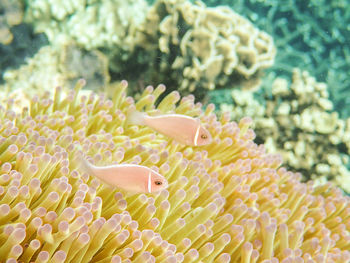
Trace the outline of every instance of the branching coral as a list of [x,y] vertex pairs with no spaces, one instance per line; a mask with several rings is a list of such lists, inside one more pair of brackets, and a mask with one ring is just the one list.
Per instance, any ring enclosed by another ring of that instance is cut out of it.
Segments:
[[[13,100],[6,100],[0,110],[0,157],[2,174],[0,178],[0,260],[16,261],[59,262],[197,262],[300,262],[350,262],[350,221],[349,198],[342,196],[340,190],[329,185],[313,187],[312,183],[304,184],[299,181],[301,176],[280,168],[281,156],[266,154],[263,145],[258,146],[253,141],[255,134],[249,127],[252,123],[250,118],[243,118],[239,123],[230,122],[227,113],[219,118],[213,113],[214,108],[211,104],[203,112],[199,103],[195,104],[193,95],[181,99],[177,92],[170,93],[155,108],[154,103],[165,89],[161,84],[157,88],[147,87],[137,102],[126,96],[126,81],[116,85],[112,99],[81,90],[83,82],[79,82],[74,90],[66,92],[58,87],[53,96],[48,93],[33,97],[29,107],[17,112],[12,109]],[[156,195],[137,195],[131,196],[101,184],[97,179],[79,171],[75,157],[78,150],[86,153],[95,164],[101,165],[113,163],[134,163],[149,166],[163,174],[170,183],[169,188]],[[172,141],[146,127],[125,126],[126,114],[131,106],[155,115],[161,112],[174,112],[191,116],[198,116],[213,134],[215,142],[211,145],[199,148],[188,147]]]
[[157,1],[150,9],[145,1],[124,1],[114,0],[92,1],[87,3],[79,1],[58,1],[36,0],[27,2],[26,15],[26,20],[34,25],[37,31],[46,33],[51,43],[61,43],[72,39],[81,47],[88,50],[99,49],[107,55],[112,76],[118,79],[122,76],[130,77],[133,82],[136,70],[138,78],[136,81],[142,80],[149,83],[164,83],[168,85],[169,90],[179,88],[192,92],[199,87],[197,94],[216,87],[224,87],[229,83],[254,85],[259,82],[261,71],[273,64],[276,50],[272,38],[264,32],[257,29],[246,19],[240,16],[227,7],[207,8],[203,3],[199,2],[195,5],[186,0]]
[[161,1],[155,2],[148,13],[145,23],[141,24],[138,44],[149,52],[153,50],[153,56],[150,60],[151,68],[167,76],[166,83],[192,92],[198,87],[209,89],[224,86],[228,83],[236,83],[257,77],[262,69],[269,67],[274,63],[275,49],[272,38],[264,32],[257,29],[246,19],[226,7],[207,8],[200,0],[194,5],[185,0]]
[[55,43],[70,40],[74,40],[81,46],[87,49],[104,48],[109,49],[117,47],[128,50],[133,46],[133,35],[136,27],[143,22],[147,5],[143,0],[134,1],[116,0],[91,1],[73,0],[59,1],[35,0],[33,1],[27,1],[27,5],[25,19],[27,22],[34,23],[37,31],[46,33],[50,41]]
[[252,93],[241,91],[232,91],[232,97],[236,105],[229,107],[223,105],[222,110],[231,110],[234,117],[247,116],[254,116],[255,128],[258,141],[264,142],[269,152],[280,152],[288,167],[292,170],[300,172],[308,179],[312,179],[323,182],[333,181],[345,190],[350,192],[350,173],[347,167],[350,146],[348,142],[350,133],[349,120],[340,119],[337,112],[332,111],[333,104],[330,100],[326,84],[317,81],[307,72],[302,72],[296,68],[293,73],[293,80],[290,86],[284,78],[276,78],[273,83],[271,97],[266,95],[266,109],[253,98]]
[[11,27],[17,25],[21,23],[23,18],[23,6],[21,1],[19,0],[0,0],[0,43],[6,45],[11,43],[13,39],[13,36],[11,32]]
[[35,34],[30,26],[23,23],[19,25],[11,28],[11,32],[13,36],[13,39],[11,43],[7,45],[0,45],[0,69],[2,73],[0,76],[0,83],[4,82],[3,81],[3,77],[5,70],[17,68],[21,65],[25,63],[26,60],[34,55],[43,45],[47,45],[47,40],[44,34]]
[[4,72],[4,78],[6,83],[0,87],[0,93],[4,91],[17,93],[21,96],[28,99],[35,94],[42,90],[42,87],[51,87],[51,85],[62,86],[73,88],[78,79],[83,78],[87,80],[89,89],[100,90],[106,86],[110,78],[108,71],[108,60],[100,51],[87,51],[78,47],[74,42],[67,42],[61,45],[51,45],[42,47],[35,56],[28,60],[26,64],[17,69],[8,70]]

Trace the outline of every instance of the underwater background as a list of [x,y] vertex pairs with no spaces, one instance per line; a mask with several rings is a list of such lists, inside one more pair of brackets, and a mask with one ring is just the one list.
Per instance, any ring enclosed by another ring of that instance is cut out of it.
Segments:
[[[164,0],[149,1],[141,0],[0,0],[0,262],[306,262],[350,262],[350,163],[350,0],[345,0],[265,0],[214,1]],[[124,191],[109,188],[91,176],[80,172],[74,155],[82,150],[94,164],[129,163],[148,166],[164,175],[169,182],[169,188],[156,194],[131,195]],[[167,113],[176,113],[198,118],[212,134],[214,142],[201,148],[182,145],[148,128],[127,124],[128,110],[133,107],[152,116]]]

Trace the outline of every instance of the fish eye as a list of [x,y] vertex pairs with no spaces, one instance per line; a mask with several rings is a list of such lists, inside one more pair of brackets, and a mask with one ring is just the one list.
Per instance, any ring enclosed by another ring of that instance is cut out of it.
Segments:
[[201,136],[202,139],[207,139],[209,137],[207,135],[203,134]]
[[155,181],[155,183],[154,181],[155,185],[162,185],[162,182],[160,181]]

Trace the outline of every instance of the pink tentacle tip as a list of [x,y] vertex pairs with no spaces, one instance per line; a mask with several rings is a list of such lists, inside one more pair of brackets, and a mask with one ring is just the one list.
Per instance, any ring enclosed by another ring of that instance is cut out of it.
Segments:
[[175,91],[171,92],[172,96],[177,100],[179,100],[181,97],[180,93],[178,91]]
[[116,255],[112,257],[111,262],[114,263],[121,263],[122,262],[122,258],[118,255]]
[[77,83],[79,86],[85,86],[86,84],[86,80],[84,78],[80,78]]
[[215,105],[212,103],[210,103],[209,105],[208,103],[207,110],[212,111],[216,110],[215,109]]
[[120,83],[122,86],[127,87],[128,85],[128,81],[126,80],[122,80]]
[[228,253],[225,253],[221,254],[219,258],[219,262],[230,262],[231,258],[231,257]]
[[67,254],[62,250],[57,251],[55,254],[54,254],[52,259],[56,261],[54,262],[64,262],[67,256]]
[[155,90],[154,89],[152,85],[148,85],[145,89],[145,90],[147,93],[151,93]]
[[245,125],[249,125],[253,123],[253,119],[251,117],[247,116],[248,117],[244,117],[240,120],[240,124]]
[[45,261],[44,262],[48,261],[50,256],[49,252],[45,251],[41,251],[38,255],[37,259],[41,261]]
[[162,92],[164,92],[166,90],[166,86],[164,84],[160,84],[157,86],[157,90],[158,89]]

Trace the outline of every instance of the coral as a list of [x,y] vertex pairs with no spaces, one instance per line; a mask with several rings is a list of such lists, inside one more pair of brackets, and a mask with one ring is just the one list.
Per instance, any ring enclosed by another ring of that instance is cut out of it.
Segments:
[[350,135],[350,119],[346,120],[340,119],[337,112],[333,111],[333,104],[330,100],[326,84],[315,80],[308,72],[295,69],[293,73],[293,82],[289,85],[288,81],[283,78],[277,78],[272,82],[272,95],[265,95],[266,107],[262,106],[253,96],[252,92],[242,91],[232,91],[233,105],[222,105],[221,110],[231,111],[233,118],[239,118],[243,116],[250,116],[254,118],[256,135],[259,142],[264,142],[269,152],[280,152],[288,168],[302,173],[306,179],[313,179],[319,182],[333,181],[342,188],[350,193],[350,172],[347,168],[350,146],[349,141]]
[[[227,113],[218,119],[211,104],[204,111],[199,103],[195,104],[193,95],[181,98],[177,92],[170,93],[155,107],[154,103],[165,90],[164,84],[155,88],[147,87],[137,101],[126,96],[127,82],[116,84],[112,99],[82,89],[83,81],[79,81],[74,90],[65,91],[58,87],[53,94],[43,92],[31,99],[29,108],[13,109],[13,99],[3,101],[0,111],[0,159],[1,163],[0,190],[0,260],[50,262],[270,262],[350,262],[350,223],[349,198],[342,195],[339,189],[328,184],[315,187],[311,183],[305,184],[300,182],[301,175],[292,173],[281,167],[281,156],[266,153],[263,145],[258,145],[253,142],[255,135],[250,126],[252,122],[250,118],[244,118],[238,122],[230,122]],[[145,165],[157,170],[169,180],[169,188],[155,195],[129,195],[101,184],[98,180],[80,171],[75,157],[77,151],[83,151],[94,164],[103,165],[114,163],[132,163]],[[199,117],[213,135],[214,143],[204,147],[194,148],[178,144],[146,127],[125,126],[126,114],[131,107],[146,111],[150,114],[173,112]]]
[[[87,54],[93,57],[97,57],[97,65],[91,61],[89,65],[84,63],[85,69],[78,64],[71,66],[67,63],[67,68],[71,67],[75,73],[76,71],[75,65],[79,67],[80,75],[84,75],[84,71],[96,71],[97,74],[96,79],[101,80],[105,84],[105,77],[110,69],[112,79],[120,80],[121,75],[125,76],[134,81],[130,76],[134,76],[137,67],[141,67],[137,63],[138,57],[130,54],[134,51],[136,32],[140,24],[144,22],[148,7],[147,3],[143,0],[132,1],[128,0],[79,1],[75,0],[60,1],[42,0],[26,1],[25,21],[32,24],[37,32],[44,32],[47,36],[52,45],[58,46],[65,45],[73,42],[76,47],[73,55],[78,57]],[[92,87],[94,86],[92,82],[96,78],[91,78],[87,82]],[[66,53],[72,51],[67,48]],[[102,86],[98,85],[95,90]],[[106,68],[107,62],[109,68]]]
[[220,103],[220,112],[230,112],[231,116],[235,118],[240,118],[244,116],[249,116],[254,118],[255,120],[264,116],[265,112],[265,107],[254,98],[254,91],[236,89],[230,91],[232,99],[232,103]]
[[[230,85],[258,79],[262,69],[272,66],[276,50],[272,39],[269,35],[253,26],[250,22],[227,7],[207,8],[200,0],[193,4],[185,0],[174,0],[170,1],[158,0],[150,9],[147,15],[145,23],[140,25],[136,45],[145,49],[149,54],[147,68],[156,73],[145,75],[151,75],[152,80],[160,81],[175,89],[186,90],[192,92],[199,87],[212,90],[216,87],[223,87],[230,83]],[[165,75],[167,79],[159,79]]]
[[262,69],[269,67],[274,63],[275,49],[272,38],[266,33],[255,28],[249,21],[235,13],[230,8],[208,8],[199,1],[196,6],[185,0],[167,1],[158,1],[150,8],[144,0],[134,1],[106,0],[102,1],[93,1],[83,4],[79,1],[58,1],[36,0],[27,2],[25,20],[33,24],[38,32],[45,32],[52,43],[60,43],[67,41],[74,40],[80,48],[91,50],[100,49],[108,58],[111,75],[114,80],[120,80],[120,76],[127,77],[132,82],[165,83],[171,91],[178,88],[192,92],[198,87],[197,95],[202,96],[204,92],[215,87],[223,87],[229,83],[239,84],[256,87],[259,82]]
[[95,1],[71,0],[61,1],[36,0],[32,1],[27,1],[27,6],[25,16],[26,21],[34,24],[37,31],[46,33],[50,41],[55,43],[74,39],[78,45],[89,50],[98,48],[111,49],[120,48],[118,49],[130,50],[133,45],[133,35],[136,27],[143,22],[147,8],[147,3],[142,0],[135,1],[127,0],[111,0]]
[[80,48],[73,42],[67,42],[60,45],[52,45],[42,47],[35,56],[28,60],[26,64],[22,65],[19,69],[7,70],[4,74],[4,78],[6,82],[0,89],[7,92],[13,92],[12,96],[16,97],[18,92],[21,97],[27,98],[25,105],[27,105],[28,99],[40,91],[44,87],[50,88],[52,85],[73,88],[78,79],[83,78],[89,81],[87,88],[95,90],[101,90],[106,86],[110,79],[108,71],[108,60],[100,51],[87,51]]
[[287,79],[295,66],[308,71],[320,81],[325,82],[330,88],[330,93],[336,109],[344,117],[350,116],[348,95],[347,95],[350,84],[350,80],[348,76],[350,69],[350,48],[347,42],[350,37],[350,31],[348,26],[350,23],[350,8],[348,0],[312,0],[308,1],[294,0],[281,1],[269,0],[265,1],[257,0],[239,0],[235,1],[219,0],[205,0],[204,2],[211,6],[216,6],[222,4],[227,4],[240,14],[248,18],[255,25],[269,34],[274,38],[278,51],[275,64],[272,69],[280,75],[283,73]]
[[23,24],[10,28],[14,38],[10,45],[0,45],[0,70],[2,73],[0,77],[0,83],[3,83],[3,74],[6,70],[11,69],[17,68],[21,65],[25,63],[26,59],[32,57],[40,48],[48,43],[46,38],[44,34],[35,34],[30,26],[26,24]]
[[21,0],[0,0],[0,43],[4,45],[7,45],[11,43],[13,39],[13,36],[11,32],[11,27],[17,25],[21,23],[23,18],[23,8]]

